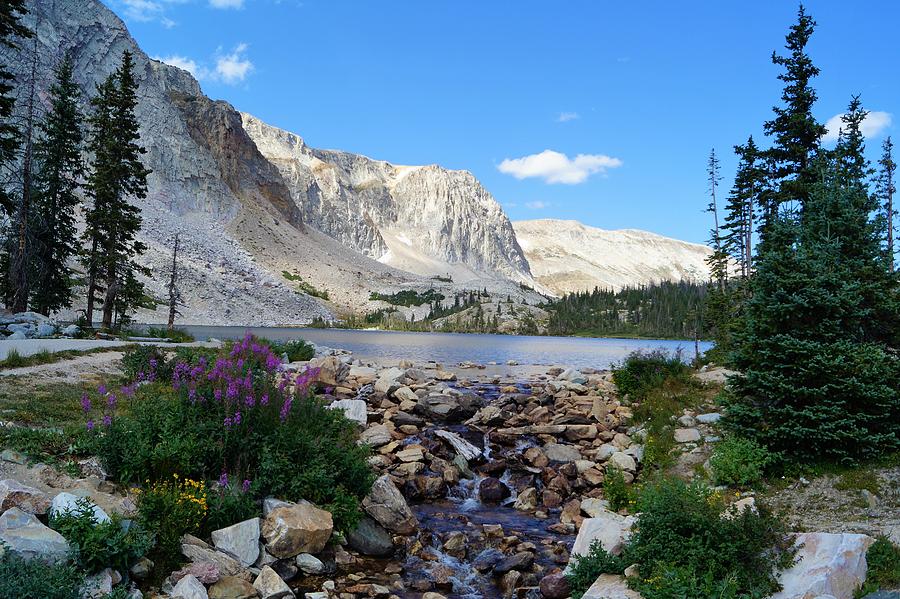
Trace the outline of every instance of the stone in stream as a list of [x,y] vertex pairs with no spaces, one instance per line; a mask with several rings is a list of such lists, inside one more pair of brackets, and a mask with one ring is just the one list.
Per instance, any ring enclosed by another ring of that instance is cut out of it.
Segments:
[[494,477],[487,477],[480,482],[479,487],[479,497],[482,502],[491,503],[498,503],[512,495],[510,489],[498,479]]
[[13,507],[17,507],[22,510],[28,513],[39,515],[45,514],[50,507],[51,503],[49,497],[40,490],[24,485],[13,479],[0,480],[0,512],[3,512]]
[[212,542],[216,549],[232,555],[245,566],[253,565],[259,556],[260,518],[253,518],[225,528],[213,531],[211,535]]
[[521,511],[534,511],[537,507],[537,491],[535,487],[530,487],[519,493],[514,504],[514,509]]
[[562,462],[560,463],[573,462],[582,459],[581,453],[578,448],[574,446],[555,443],[549,443],[543,447],[544,453],[551,462]]
[[798,534],[795,540],[800,547],[795,565],[778,576],[783,589],[772,596],[772,599],[804,599],[822,596],[832,596],[836,599],[853,599],[855,592],[866,579],[866,553],[869,547],[875,541],[872,537],[861,534],[813,532]]
[[504,574],[513,570],[526,570],[530,569],[534,562],[534,554],[528,551],[524,551],[505,558],[501,560],[495,565],[493,570],[494,574]]
[[392,538],[388,531],[372,518],[368,516],[364,516],[357,527],[350,532],[347,538],[349,545],[355,550],[364,555],[379,557],[387,556],[393,553],[394,549]]
[[333,522],[331,514],[308,503],[300,503],[276,508],[267,514],[262,527],[262,535],[266,541],[266,550],[274,556],[282,559],[293,557],[301,553],[318,553],[324,548],[331,536],[333,529]]
[[502,552],[495,548],[487,548],[479,553],[472,562],[472,567],[476,570],[483,573],[490,571],[502,560],[505,558]]
[[482,450],[477,447],[459,435],[453,432],[439,429],[435,431],[435,435],[445,440],[451,445],[458,455],[469,461],[479,458],[482,454]]
[[570,596],[571,591],[570,586],[566,577],[562,572],[557,572],[543,577],[540,581],[539,588],[542,595],[545,599],[565,599]]
[[68,557],[70,547],[64,536],[42,524],[34,515],[13,507],[4,512],[0,517],[0,546],[16,554],[26,560],[37,559],[48,562],[58,562],[65,561]]
[[362,502],[363,509],[374,519],[388,530],[401,535],[410,535],[418,529],[418,521],[410,509],[403,496],[394,484],[388,475],[383,475],[375,481],[369,494]]

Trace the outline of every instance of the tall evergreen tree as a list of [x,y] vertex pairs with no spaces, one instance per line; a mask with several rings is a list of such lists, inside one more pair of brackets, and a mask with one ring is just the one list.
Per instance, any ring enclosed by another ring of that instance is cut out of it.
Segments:
[[750,276],[753,242],[754,214],[761,192],[765,189],[766,171],[761,163],[760,152],[751,135],[745,144],[735,146],[735,152],[739,160],[734,182],[725,207],[722,240],[723,249],[728,256],[740,265],[742,279]]
[[882,156],[879,161],[879,169],[876,179],[876,195],[882,203],[882,207],[885,223],[885,233],[886,251],[888,258],[888,265],[891,272],[895,271],[895,258],[894,245],[896,229],[894,224],[895,212],[893,198],[896,188],[894,179],[897,166],[893,159],[893,145],[892,140],[889,135],[885,140],[882,147]]
[[765,251],[759,253],[742,341],[736,353],[735,365],[743,374],[732,380],[737,399],[728,407],[728,421],[739,433],[757,438],[772,449],[806,461],[832,459],[848,461],[900,448],[900,360],[890,349],[897,337],[897,280],[885,266],[878,220],[872,217],[874,204],[866,186],[867,168],[860,129],[864,113],[856,98],[844,119],[844,126],[834,153],[821,153],[811,168],[819,177],[808,191],[799,220],[789,213],[779,215],[768,228]]
[[817,121],[812,112],[817,96],[811,85],[811,80],[820,73],[806,52],[806,46],[817,24],[800,4],[797,21],[791,28],[786,38],[787,55],[781,56],[773,51],[772,62],[785,70],[777,77],[783,82],[782,105],[773,107],[775,115],[773,119],[765,123],[765,133],[774,138],[773,145],[767,152],[772,162],[772,176],[776,185],[776,193],[773,197],[769,212],[787,203],[793,209],[801,209],[817,177],[811,168],[826,128]]
[[73,64],[67,56],[56,71],[56,80],[50,90],[50,111],[40,128],[42,132],[35,149],[35,160],[38,165],[35,189],[35,206],[36,238],[32,257],[33,285],[31,302],[34,310],[46,315],[72,305],[72,274],[68,263],[77,251],[77,235],[75,223],[75,209],[80,202],[78,193],[84,170],[82,158],[83,130],[83,116],[79,107],[80,91],[73,78]]
[[[14,77],[5,64],[0,64],[0,167],[7,167],[14,160],[16,151],[21,143],[18,128],[9,120],[13,112],[15,100],[11,93],[14,87]],[[25,0],[3,0],[0,4],[0,44],[11,49],[19,49],[20,38],[29,38],[33,34],[26,26],[21,23],[22,18],[27,12]],[[0,211],[4,211],[8,214],[13,211],[12,200],[5,189],[0,188]]]
[[89,147],[94,157],[87,188],[94,203],[86,217],[85,237],[90,247],[85,260],[88,274],[88,305],[86,313],[88,323],[92,322],[96,292],[103,289],[102,327],[111,328],[116,313],[127,314],[140,294],[140,284],[134,275],[147,272],[134,260],[146,247],[135,238],[141,226],[141,212],[129,200],[145,198],[147,190],[146,178],[150,171],[142,165],[140,158],[146,151],[139,143],[139,126],[135,116],[137,83],[134,77],[132,54],[125,50],[120,67],[99,87],[97,96],[92,102],[94,109]]

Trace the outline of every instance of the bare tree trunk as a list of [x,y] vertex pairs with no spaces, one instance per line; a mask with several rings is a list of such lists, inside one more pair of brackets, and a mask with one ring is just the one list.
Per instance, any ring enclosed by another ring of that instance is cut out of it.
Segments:
[[25,139],[22,172],[23,176],[21,200],[17,211],[16,236],[16,241],[13,254],[10,261],[10,282],[11,290],[10,309],[14,312],[22,312],[27,310],[29,295],[28,272],[28,251],[29,221],[31,209],[30,204],[32,192],[32,167],[35,87],[37,56],[37,35],[34,42],[26,114]]
[[169,284],[169,312],[167,328],[170,332],[174,330],[174,324],[177,311],[178,294],[177,287],[177,255],[179,243],[179,236],[177,233],[174,239],[171,276]]
[[103,308],[103,313],[102,328],[107,329],[111,329],[113,325],[113,316],[115,307],[115,303],[120,286],[116,279],[116,275],[114,266],[108,270],[106,277],[107,283],[107,287],[104,299]]

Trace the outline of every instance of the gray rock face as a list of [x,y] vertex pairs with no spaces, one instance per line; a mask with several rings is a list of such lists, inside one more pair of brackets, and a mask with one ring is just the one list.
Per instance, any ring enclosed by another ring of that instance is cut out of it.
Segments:
[[0,544],[5,545],[6,549],[25,559],[37,559],[49,562],[65,561],[71,548],[65,538],[57,532],[44,525],[33,515],[14,507],[0,515]]
[[418,522],[403,496],[391,480],[388,475],[383,475],[375,481],[369,495],[362,501],[362,507],[371,517],[388,530],[403,535],[412,534],[418,526]]
[[288,597],[294,597],[294,593],[290,589],[287,584],[283,581],[273,569],[268,566],[264,566],[261,570],[253,585],[260,594],[261,599],[282,599]]
[[350,546],[357,551],[365,555],[381,557],[389,555],[393,552],[394,548],[391,536],[383,527],[370,517],[363,517],[358,527],[351,532],[348,536],[348,541]]
[[216,549],[234,556],[245,566],[249,566],[255,563],[259,555],[260,522],[259,518],[254,518],[211,532],[212,541]]
[[530,278],[530,270],[508,218],[494,199],[469,172],[448,170],[437,166],[399,166],[346,152],[309,148],[299,136],[268,125],[248,114],[242,114],[244,127],[264,155],[279,168],[302,213],[304,221],[355,250],[403,269],[428,275],[435,274],[425,263],[429,258],[452,264],[460,264],[477,273],[500,275],[524,282]]

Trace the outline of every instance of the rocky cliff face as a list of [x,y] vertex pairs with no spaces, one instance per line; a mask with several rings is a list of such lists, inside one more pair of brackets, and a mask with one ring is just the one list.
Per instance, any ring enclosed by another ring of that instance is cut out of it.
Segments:
[[707,247],[637,230],[609,231],[587,226],[575,221],[544,219],[514,222],[515,231],[529,261],[536,280],[559,294],[592,289],[596,287],[617,289],[660,281],[689,281],[702,282],[708,280],[709,272],[706,260],[712,251]]
[[299,136],[268,125],[248,114],[242,114],[244,127],[259,149],[280,171],[301,211],[304,221],[359,252],[404,270],[424,275],[453,274],[455,279],[470,279],[483,276],[507,278],[530,283],[530,271],[509,220],[497,202],[468,171],[450,171],[438,166],[400,166],[345,152],[310,148]]

